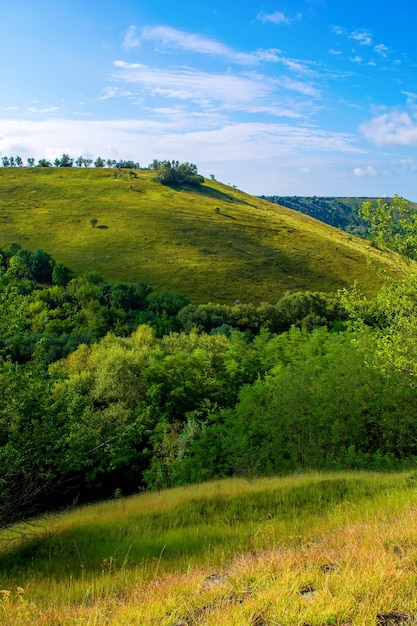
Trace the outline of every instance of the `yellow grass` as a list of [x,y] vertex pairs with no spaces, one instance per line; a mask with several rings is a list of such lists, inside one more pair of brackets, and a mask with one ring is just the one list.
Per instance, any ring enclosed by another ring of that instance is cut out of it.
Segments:
[[[342,475],[349,485],[349,496],[330,506],[320,507],[318,496],[334,477],[314,475],[255,481],[229,481],[141,496],[83,508],[50,521],[40,532],[65,535],[99,518],[115,526],[139,516],[157,512],[172,516],[187,502],[218,497],[219,492],[228,498],[244,493],[255,499],[259,493],[285,492],[305,486],[310,488],[318,507],[287,516],[271,509],[271,514],[250,520],[248,537],[238,523],[234,526],[242,546],[231,552],[225,547],[205,545],[202,540],[200,553],[175,555],[164,553],[164,546],[150,559],[137,564],[130,561],[132,550],[119,559],[109,554],[102,559],[99,571],[89,572],[80,550],[79,571],[55,577],[36,570],[36,559],[21,570],[22,584],[16,579],[17,571],[2,580],[0,623],[17,625],[145,625],[178,626],[204,624],[208,626],[321,625],[370,626],[376,624],[410,624],[417,614],[417,500],[413,478],[406,474],[391,476],[364,474]],[[142,537],[139,533],[131,542],[141,542]]]

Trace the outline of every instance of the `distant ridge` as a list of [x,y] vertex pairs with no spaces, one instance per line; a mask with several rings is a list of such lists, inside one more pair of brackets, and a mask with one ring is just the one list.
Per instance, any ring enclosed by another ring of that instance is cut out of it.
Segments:
[[[340,229],[355,235],[366,238],[368,234],[368,226],[366,222],[360,218],[358,212],[364,202],[369,201],[376,202],[378,198],[366,197],[320,197],[314,196],[310,197],[292,196],[266,196],[262,195],[261,198],[269,201],[298,211]],[[383,198],[383,202],[388,204],[392,203],[393,198]]]

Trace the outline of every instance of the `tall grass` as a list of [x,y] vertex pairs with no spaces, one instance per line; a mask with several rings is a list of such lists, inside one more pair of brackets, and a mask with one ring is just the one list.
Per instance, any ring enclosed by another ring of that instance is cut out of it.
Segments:
[[38,521],[27,534],[3,533],[3,548],[0,559],[1,603],[0,622],[7,624],[159,624],[169,626],[191,624],[253,625],[338,624],[370,625],[389,616],[412,616],[417,614],[417,502],[414,476],[410,474],[386,475],[358,473],[331,475],[314,474],[248,481],[235,479],[153,493],[82,507]]

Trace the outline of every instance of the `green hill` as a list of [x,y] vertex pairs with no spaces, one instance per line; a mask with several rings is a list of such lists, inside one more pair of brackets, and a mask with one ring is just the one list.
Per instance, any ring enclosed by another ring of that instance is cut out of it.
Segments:
[[[41,248],[78,273],[96,269],[105,279],[129,282],[144,281],[154,289],[176,289],[197,303],[211,301],[230,303],[237,299],[258,303],[262,301],[274,302],[287,292],[302,290],[329,291],[349,286],[356,280],[365,293],[373,293],[380,283],[375,266],[366,263],[369,255],[382,265],[388,262],[382,253],[370,248],[369,243],[292,210],[249,195],[213,180],[206,180],[200,188],[173,189],[155,182],[153,170],[80,169],[76,168],[0,168],[0,248],[14,241],[31,250]],[[91,226],[91,219],[97,220],[96,228]]]

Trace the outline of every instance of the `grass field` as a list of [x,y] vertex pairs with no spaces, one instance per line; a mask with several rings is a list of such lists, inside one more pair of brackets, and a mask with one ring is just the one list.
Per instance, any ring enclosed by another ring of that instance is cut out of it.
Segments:
[[365,473],[323,475],[313,474],[248,481],[235,479],[118,499],[79,508],[35,522],[20,534],[16,529],[3,533],[0,560],[0,623],[14,625],[134,625],[193,626],[198,624],[230,626],[303,625],[369,626],[379,624],[408,624],[417,622],[417,499],[415,474],[407,473],[386,475]]
[[[355,280],[366,294],[374,293],[381,283],[377,270],[379,264],[385,266],[387,259],[363,241],[299,213],[251,196],[213,180],[208,180],[197,190],[175,190],[153,182],[153,171],[141,170],[136,172],[103,169],[53,168],[0,168],[0,248],[15,241],[31,251],[41,248],[78,273],[89,270],[98,271],[105,279],[129,282],[145,281],[155,290],[175,288],[196,303],[215,302],[233,303],[236,299],[257,304],[263,301],[274,303],[287,292],[302,290],[328,291],[351,286]],[[89,222],[92,218],[99,220],[94,229]],[[377,262],[371,265],[367,262],[369,257]]]

